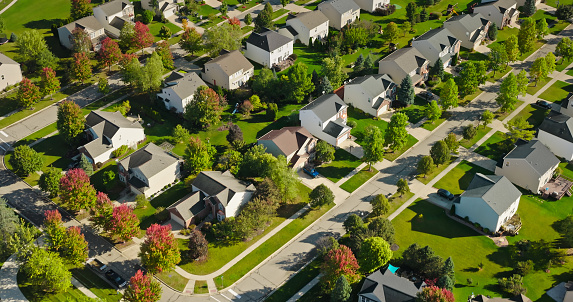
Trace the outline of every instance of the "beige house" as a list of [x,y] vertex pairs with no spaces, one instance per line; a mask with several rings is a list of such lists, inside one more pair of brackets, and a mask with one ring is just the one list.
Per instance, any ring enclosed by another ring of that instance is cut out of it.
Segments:
[[367,11],[371,13],[375,12],[375,10],[379,8],[383,8],[390,4],[390,0],[354,0],[357,5],[363,10]]
[[375,75],[369,75],[356,78],[351,81],[344,86],[344,102],[349,105],[351,105],[373,116],[377,117],[389,110],[395,97],[397,86],[388,75],[377,74]]
[[181,5],[186,2],[183,0],[157,0],[157,6],[155,9],[152,5],[154,0],[142,0],[141,3],[142,8],[146,10],[155,11],[158,16],[161,15],[166,18],[173,16],[178,12]]
[[445,67],[450,66],[452,57],[453,57],[459,53],[461,41],[454,36],[447,28],[437,28],[428,31],[412,41],[412,46],[418,50],[429,62],[432,67],[438,59],[441,59]]
[[236,89],[244,85],[254,74],[254,67],[242,54],[239,50],[230,51],[223,50],[223,52],[220,56],[205,63],[202,73],[202,79],[206,82],[216,86],[220,86],[228,90]]
[[84,30],[87,34],[91,40],[93,49],[94,51],[98,51],[101,46],[101,42],[107,37],[104,29],[104,25],[97,20],[94,16],[87,16],[59,28],[58,29],[58,34],[61,45],[69,49],[72,49],[72,32],[77,28]]
[[289,14],[287,18],[286,26],[278,30],[280,34],[299,41],[308,46],[310,41],[323,40],[328,36],[329,30],[329,20],[320,10],[314,10],[316,11],[303,12],[293,16]]
[[313,159],[314,153],[314,149],[317,140],[304,128],[299,126],[300,127],[285,127],[279,130],[272,130],[267,133],[258,139],[257,144],[262,145],[266,147],[266,151],[276,157],[280,155],[284,155],[294,170],[298,170],[302,168]]
[[400,84],[406,76],[410,76],[414,85],[426,80],[428,76],[429,66],[429,62],[415,47],[405,47],[395,51],[379,61],[379,65],[378,74],[388,74],[394,82]]
[[352,23],[360,17],[360,7],[352,0],[330,0],[322,2],[318,5],[318,9],[329,19],[329,25],[337,30],[341,30],[345,26]]
[[444,28],[448,29],[455,37],[461,41],[461,46],[471,50],[480,45],[487,35],[488,30],[491,22],[486,19],[479,13],[474,13],[472,14],[465,14],[453,16],[450,18],[443,24]]
[[192,100],[195,93],[200,86],[207,86],[197,73],[193,72],[184,73],[177,71],[173,71],[168,77],[164,79],[164,86],[161,92],[157,94],[157,97],[164,102],[166,109],[171,110],[177,113],[184,113],[186,107]]
[[339,96],[335,94],[324,94],[299,110],[299,118],[301,122],[301,126],[307,129],[311,134],[320,139],[325,141],[334,146],[340,146],[345,140],[349,138],[351,128],[346,125],[347,119],[347,106]]
[[22,79],[22,74],[20,64],[0,52],[0,90],[4,90],[7,87],[19,83]]
[[498,0],[496,1],[483,1],[478,5],[473,8],[473,13],[480,13],[483,17],[496,25],[500,30],[506,26],[511,24],[515,24],[518,19],[519,15],[518,6],[516,0]]
[[126,0],[115,0],[110,2],[105,3],[93,8],[93,12],[94,16],[100,23],[104,25],[105,33],[109,36],[115,39],[119,38],[121,30],[126,22],[134,22],[134,7],[130,1]]

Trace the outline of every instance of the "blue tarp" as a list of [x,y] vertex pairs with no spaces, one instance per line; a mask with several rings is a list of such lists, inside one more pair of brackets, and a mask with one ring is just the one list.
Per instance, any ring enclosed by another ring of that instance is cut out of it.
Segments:
[[399,268],[400,267],[396,267],[390,264],[389,265],[388,270],[390,270],[394,275],[395,273]]

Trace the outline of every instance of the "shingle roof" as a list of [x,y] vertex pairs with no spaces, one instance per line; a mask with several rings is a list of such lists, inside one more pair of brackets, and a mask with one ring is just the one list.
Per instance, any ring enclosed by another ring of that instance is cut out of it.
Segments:
[[536,140],[531,140],[531,141],[518,145],[510,152],[504,158],[513,159],[524,159],[540,176],[546,173],[554,167],[560,162],[558,158],[544,145],[540,141]]
[[[448,29],[444,28],[437,28],[428,31],[414,40],[420,41],[418,40],[427,40],[431,43],[435,45],[441,44],[449,47],[453,46],[456,41],[458,40]],[[439,49],[443,49],[443,47],[435,46]]]
[[[203,80],[199,77],[197,73],[193,72],[186,73],[182,73],[176,71],[172,72],[178,74],[179,79],[172,81],[165,80],[166,87],[171,88],[182,100],[194,94],[200,86],[207,86]],[[176,78],[177,76],[172,77]]]
[[130,1],[124,0],[113,0],[115,1],[108,2],[104,4],[97,6],[108,16],[113,15],[118,13],[122,11],[128,6],[132,5]]
[[221,68],[228,76],[232,75],[241,70],[246,71],[254,67],[243,55],[240,51],[236,50],[222,54],[218,57],[207,62],[205,65],[206,66],[210,64],[216,64],[221,67]]
[[255,186],[247,182],[236,179],[229,171],[224,172],[216,171],[203,171],[197,176],[193,182],[193,186],[194,186],[203,192],[209,197],[214,196],[218,198],[221,203],[225,206],[233,197],[237,193],[251,191],[255,190]]
[[[450,23],[456,23],[456,26],[460,26],[463,27],[464,31],[470,34],[477,30],[481,29],[486,23],[487,25],[487,20],[482,17],[481,13],[474,13],[472,14],[467,14],[457,15],[452,17],[445,22]],[[484,20],[486,21],[484,25]]]
[[325,1],[319,4],[318,7],[329,5],[331,6],[337,11],[341,14],[343,14],[349,11],[359,11],[360,7],[352,0],[328,0],[330,1]]
[[124,159],[119,162],[126,170],[138,168],[148,179],[157,174],[178,161],[176,157],[166,152],[155,144],[151,143],[136,151]]
[[253,32],[245,42],[262,49],[266,51],[271,52],[293,41],[292,39],[284,36],[276,32],[271,30],[267,30],[267,31],[260,33]]
[[364,282],[359,294],[374,301],[389,302],[407,302],[414,301],[417,293],[423,289],[426,285],[425,283],[420,281],[416,282],[411,281],[393,274],[389,269],[380,269],[368,276]]
[[298,13],[295,17],[291,18],[292,19],[296,19],[300,21],[306,28],[310,30],[315,28],[329,21],[329,20],[322,12],[318,10],[314,10],[314,11]]
[[316,99],[312,102],[300,109],[301,110],[310,110],[314,112],[323,122],[331,118],[335,115],[342,110],[347,107],[347,106],[339,96],[335,94],[325,94]]
[[573,93],[570,93],[567,97],[562,100],[561,104],[561,108],[567,108],[573,105]]
[[273,141],[275,144],[281,151],[284,155],[288,155],[300,149],[303,145],[308,139],[312,139],[314,137],[304,128],[299,126],[297,127],[284,127],[279,130],[272,130],[258,139],[258,141],[267,141],[265,140]]
[[509,8],[512,6],[517,4],[516,0],[499,0],[497,1],[488,1],[490,2],[483,1],[479,4],[477,5],[479,6],[492,5],[500,10],[501,13],[503,13]]
[[99,137],[105,136],[111,139],[120,128],[130,128],[143,129],[143,127],[136,121],[133,122],[124,117],[119,111],[114,112],[110,112],[95,110],[90,112],[86,118],[86,125],[91,128]]
[[416,48],[412,47],[404,47],[393,52],[379,62],[388,61],[394,61],[398,67],[408,74],[412,71],[424,65],[428,61]]
[[351,128],[344,124],[343,120],[339,119],[335,119],[337,120],[330,121],[327,123],[323,130],[323,132],[335,138],[337,138],[342,134]]
[[360,77],[354,79],[349,83],[345,86],[359,85],[366,94],[372,99],[380,94],[385,91],[391,90],[396,85],[392,80],[387,74],[377,74],[373,75],[368,75]]
[[83,29],[87,29],[92,31],[96,31],[104,28],[104,27],[94,16],[90,15],[90,16],[85,17],[63,26],[65,27],[71,32],[77,27],[79,27]]
[[490,208],[491,208],[499,215],[503,214],[521,195],[521,193],[505,176],[489,175],[485,175],[480,173],[476,173],[470,183],[468,187],[464,193],[462,193],[461,198],[467,197],[480,198],[486,202]]
[[205,196],[199,191],[197,191],[189,194],[167,208],[168,209],[176,209],[178,213],[180,213],[184,220],[186,221],[192,218],[200,212],[205,208],[205,204],[204,200]]
[[573,142],[573,119],[566,115],[553,111],[551,111],[539,127],[539,131],[544,131],[560,138],[569,142]]
[[5,64],[21,65],[19,63],[8,57],[2,53],[0,53],[0,65]]

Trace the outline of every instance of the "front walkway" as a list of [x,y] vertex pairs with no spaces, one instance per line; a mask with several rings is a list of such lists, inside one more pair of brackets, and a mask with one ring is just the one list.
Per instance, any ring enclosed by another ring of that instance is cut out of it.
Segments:
[[19,266],[16,260],[16,255],[12,255],[6,260],[0,270],[0,299],[4,302],[23,302],[28,301],[22,293],[19,288],[17,282],[17,274],[19,270]]

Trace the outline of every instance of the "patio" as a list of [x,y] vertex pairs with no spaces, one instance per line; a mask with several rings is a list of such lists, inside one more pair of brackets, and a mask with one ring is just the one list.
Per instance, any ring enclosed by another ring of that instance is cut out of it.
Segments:
[[547,199],[550,197],[556,200],[560,200],[564,195],[570,196],[572,195],[571,188],[573,185],[573,181],[570,180],[562,176],[558,176],[557,178],[553,178],[546,184],[542,190],[542,198]]

